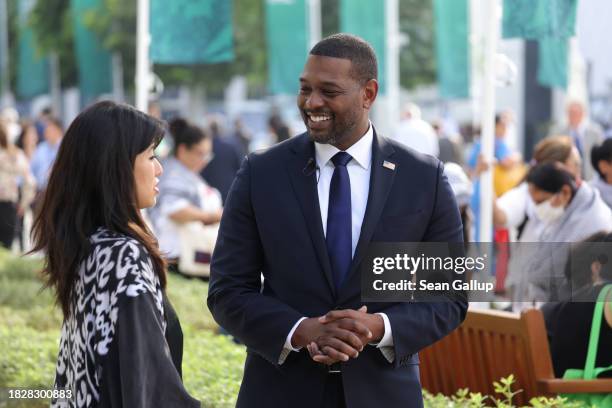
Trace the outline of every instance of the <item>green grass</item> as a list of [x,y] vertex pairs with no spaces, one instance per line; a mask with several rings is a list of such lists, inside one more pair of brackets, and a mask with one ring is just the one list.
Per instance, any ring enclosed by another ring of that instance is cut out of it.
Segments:
[[[54,305],[54,299],[50,290],[43,290],[43,284],[38,272],[43,262],[37,259],[15,257],[0,248],[0,351],[0,389],[14,387],[48,389],[53,385],[62,319],[61,312]],[[234,406],[240,384],[245,356],[244,347],[236,345],[228,337],[216,335],[218,328],[205,304],[208,284],[198,279],[191,279],[171,274],[168,281],[168,295],[177,312],[184,332],[183,375],[185,385],[190,394],[201,401],[204,408],[222,408]],[[48,406],[48,401],[22,401],[17,405],[6,405],[0,400],[0,407],[35,408]]]

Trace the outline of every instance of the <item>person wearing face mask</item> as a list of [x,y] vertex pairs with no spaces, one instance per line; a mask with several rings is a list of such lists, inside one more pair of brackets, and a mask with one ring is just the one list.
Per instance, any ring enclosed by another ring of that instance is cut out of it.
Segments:
[[546,163],[532,168],[527,175],[528,191],[535,205],[534,210],[536,216],[544,225],[537,238],[536,250],[527,262],[528,279],[528,292],[518,295],[537,302],[556,300],[563,295],[564,278],[563,274],[564,264],[567,258],[567,245],[559,244],[580,241],[597,232],[612,230],[612,212],[593,188],[577,179],[559,163]]
[[598,173],[591,182],[591,185],[598,190],[602,198],[611,209],[612,207],[612,139],[607,139],[600,145],[594,146],[591,151],[591,163]]
[[[534,209],[535,205],[529,194],[527,181],[523,181],[519,185],[505,193],[494,201],[494,224],[496,228],[506,228],[510,230],[511,241],[520,242],[536,242],[545,224],[537,216]],[[532,166],[545,163],[561,163],[574,177],[579,178],[581,173],[581,162],[579,154],[570,137],[564,136],[546,137],[535,146],[533,157],[531,161]],[[521,287],[526,261],[532,257],[535,247],[528,245],[512,245],[508,268],[508,274],[505,281],[504,286],[509,297],[514,300],[512,304],[514,310],[519,311],[524,307],[531,307],[529,303],[521,303],[521,294],[526,290]]]

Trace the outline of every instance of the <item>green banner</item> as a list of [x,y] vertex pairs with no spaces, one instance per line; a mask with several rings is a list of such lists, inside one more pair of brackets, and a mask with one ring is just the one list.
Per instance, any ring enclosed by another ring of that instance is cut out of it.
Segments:
[[305,0],[266,0],[266,33],[268,57],[268,83],[270,94],[296,94],[299,87],[299,77],[303,69],[309,50],[308,17],[307,4]]
[[577,7],[577,0],[504,0],[503,19],[503,38],[510,38],[518,37],[538,40],[539,47],[538,68],[537,80],[542,86],[566,88],[568,79],[567,71],[568,63],[567,50],[569,38],[575,35],[575,31]]
[[217,63],[230,61],[234,59],[232,24],[232,1],[226,0],[174,0],[170,1],[162,0],[151,0],[150,7],[150,28],[151,38],[150,55],[152,62],[160,64],[186,64]]
[[434,0],[436,58],[437,62],[437,75],[440,97],[448,99],[469,98],[470,66],[468,4],[468,0]]
[[88,101],[102,94],[108,93],[112,93],[112,57],[110,52],[102,47],[100,40],[95,33],[85,27],[84,22],[86,15],[96,11],[102,11],[103,0],[71,0],[71,7],[74,30],[75,50],[78,69],[80,93],[84,101]]
[[378,71],[379,93],[385,96],[386,92],[386,85],[385,72],[386,68],[385,13],[385,0],[341,0],[340,7],[340,31],[353,34],[358,36],[370,43],[375,50],[378,62]]
[[538,66],[537,79],[539,84],[548,87],[554,87],[566,89],[568,81],[567,71],[568,59],[568,39],[564,38],[558,38],[549,36],[543,38],[538,41]]
[[36,47],[34,34],[28,23],[29,14],[34,4],[34,0],[20,0],[18,9],[19,13],[19,48],[17,78],[17,87],[16,91],[19,98],[31,98],[43,94],[48,93],[50,89],[50,81],[49,64],[48,59],[37,52]]
[[575,35],[575,31],[577,0],[504,0],[503,5],[503,24],[502,29],[504,38],[517,38],[539,39],[546,36],[550,36],[568,38]]

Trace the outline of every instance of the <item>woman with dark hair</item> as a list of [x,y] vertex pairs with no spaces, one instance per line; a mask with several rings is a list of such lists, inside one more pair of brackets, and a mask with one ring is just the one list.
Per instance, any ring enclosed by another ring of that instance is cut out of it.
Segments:
[[200,407],[199,403],[188,395],[181,382],[182,336],[179,322],[165,295],[166,278],[164,261],[160,254],[155,240],[142,218],[140,210],[154,205],[157,193],[157,178],[163,171],[153,152],[164,133],[162,123],[126,105],[119,105],[112,102],[100,102],[88,108],[78,115],[67,131],[50,174],[47,188],[33,226],[34,251],[44,251],[46,258],[43,272],[49,287],[53,288],[64,315],[54,388],[68,390],[71,394],[68,401],[59,399],[51,403],[55,407]]
[[221,197],[218,191],[209,186],[200,175],[201,170],[207,165],[211,158],[212,141],[201,128],[188,122],[184,119],[178,118],[170,122],[170,133],[174,140],[174,148],[171,156],[164,161],[165,172],[160,178],[159,188],[160,194],[156,205],[150,212],[150,217],[159,240],[160,251],[170,260],[173,268],[181,252],[180,227],[184,224],[192,222],[199,222],[205,225],[215,224],[220,221],[222,211]]
[[[24,211],[31,202],[34,196],[35,190],[35,182],[30,170],[28,161],[22,150],[17,147],[10,142],[7,130],[3,122],[0,122],[0,247],[10,248],[15,234],[15,229],[18,221],[18,217],[23,215]],[[21,186],[21,195],[19,190]]]
[[[548,303],[542,306],[549,339],[552,360],[556,377],[561,378],[567,369],[584,368],[587,353],[592,320],[596,301],[600,292],[606,284],[612,283],[612,260],[610,256],[612,252],[612,234],[598,233],[582,241],[571,245],[570,252],[565,270],[568,281],[572,282],[572,300]],[[596,362],[595,367],[607,367],[612,365],[612,310],[612,295],[605,303]],[[605,376],[612,377],[612,372],[608,372]]]
[[591,183],[592,186],[599,191],[602,198],[611,209],[612,207],[612,139],[607,139],[600,145],[594,146],[591,151],[591,161],[593,168],[597,170],[598,175],[594,177]]
[[558,243],[577,242],[599,231],[612,232],[612,212],[593,189],[587,184],[576,178],[559,163],[546,163],[532,168],[527,175],[528,191],[535,205],[534,210],[535,214],[542,223],[542,229],[534,241],[539,242],[534,254],[526,260],[523,270],[529,274],[528,299],[540,302],[559,299],[565,292],[564,287],[567,283],[563,275],[564,265],[567,258],[567,245]]

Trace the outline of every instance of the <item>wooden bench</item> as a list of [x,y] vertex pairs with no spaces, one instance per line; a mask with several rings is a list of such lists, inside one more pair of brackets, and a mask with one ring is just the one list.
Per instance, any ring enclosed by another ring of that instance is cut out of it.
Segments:
[[460,327],[449,335],[420,352],[421,379],[423,388],[434,394],[453,395],[458,389],[467,388],[472,392],[477,392],[497,397],[492,382],[512,374],[517,378],[512,390],[524,390],[513,399],[516,405],[526,405],[531,398],[542,395],[551,396],[563,393],[603,393],[612,392],[612,379],[582,380],[555,379],[543,316],[540,310],[531,309],[519,314],[498,311],[482,310],[468,311],[466,319]]

